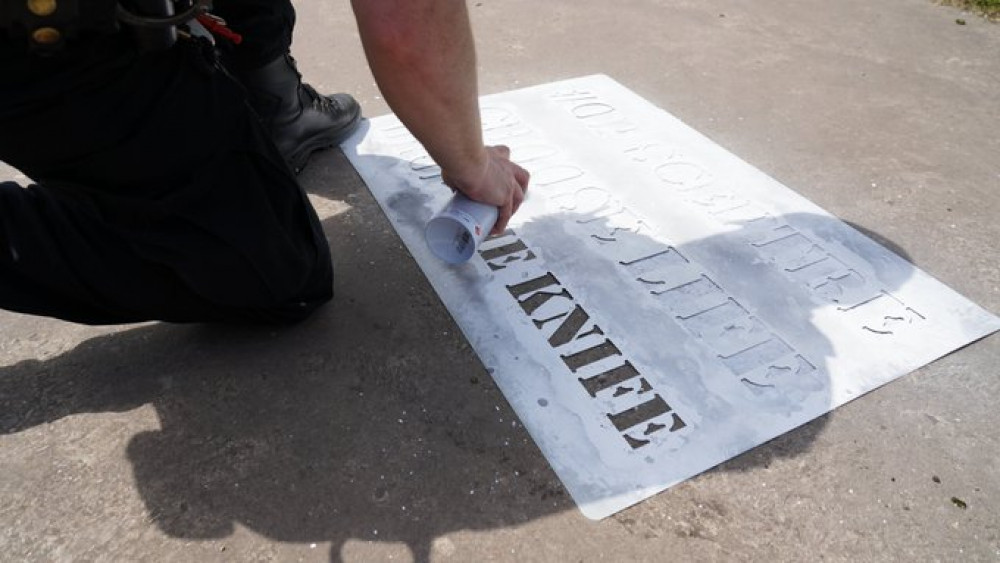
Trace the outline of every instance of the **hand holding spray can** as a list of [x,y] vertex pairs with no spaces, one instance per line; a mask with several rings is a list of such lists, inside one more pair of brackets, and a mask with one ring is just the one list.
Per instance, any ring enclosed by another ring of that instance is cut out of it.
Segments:
[[468,261],[474,254],[493,228],[498,217],[498,207],[471,200],[457,191],[446,206],[429,221],[425,229],[425,239],[432,252],[441,259],[451,264],[460,264]]

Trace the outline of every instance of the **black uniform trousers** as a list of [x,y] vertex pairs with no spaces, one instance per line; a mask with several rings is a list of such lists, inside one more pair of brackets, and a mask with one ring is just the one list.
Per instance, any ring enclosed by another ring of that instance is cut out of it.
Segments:
[[[213,63],[210,53],[196,42],[184,41],[161,53],[138,53],[126,34],[88,38],[70,46],[64,56],[43,59],[28,55],[11,39],[0,36],[0,156],[36,182],[25,187],[10,182],[0,183],[0,308],[90,324],[107,324],[154,320],[178,322],[289,322],[301,319],[332,297],[332,269],[327,243],[317,217],[300,186],[247,103],[244,87]],[[247,40],[226,59],[243,68],[260,66],[289,50],[294,13],[289,2],[266,0],[216,0],[217,11]]]

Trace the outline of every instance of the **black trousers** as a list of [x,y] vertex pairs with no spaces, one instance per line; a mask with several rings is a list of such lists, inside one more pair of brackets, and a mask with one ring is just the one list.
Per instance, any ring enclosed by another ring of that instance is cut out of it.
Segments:
[[[0,159],[20,169],[36,183],[24,187],[11,182],[0,183],[0,308],[90,324],[105,324],[155,320],[179,322],[289,322],[301,319],[332,297],[332,267],[327,243],[318,219],[298,183],[248,105],[244,89],[197,44],[186,40],[166,52],[139,54],[126,35],[81,40],[70,55],[45,60],[29,57],[0,35],[0,62],[6,71],[0,81]],[[217,11],[246,36],[245,50],[232,52],[233,63],[248,68],[259,66],[288,51],[294,14],[288,1],[216,0]]]

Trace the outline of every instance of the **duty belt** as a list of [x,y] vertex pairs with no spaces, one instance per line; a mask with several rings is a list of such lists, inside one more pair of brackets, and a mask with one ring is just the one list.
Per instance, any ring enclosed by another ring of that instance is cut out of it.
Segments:
[[173,45],[177,38],[177,26],[207,13],[211,6],[211,0],[93,0],[0,0],[0,30],[4,30],[11,38],[24,38],[32,52],[47,55],[59,54],[68,43],[84,34],[92,33],[103,34],[118,33],[123,26],[131,28],[140,48],[149,51],[165,49]]

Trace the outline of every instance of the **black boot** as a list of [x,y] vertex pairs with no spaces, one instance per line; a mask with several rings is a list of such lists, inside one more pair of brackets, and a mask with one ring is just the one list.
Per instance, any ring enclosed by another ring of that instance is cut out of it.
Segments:
[[358,103],[348,94],[319,95],[310,85],[302,83],[293,58],[287,54],[256,70],[240,72],[236,75],[247,89],[251,104],[270,131],[276,145],[290,167],[297,173],[304,168],[311,154],[315,151],[337,145],[354,132],[360,122],[361,113]]

